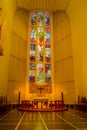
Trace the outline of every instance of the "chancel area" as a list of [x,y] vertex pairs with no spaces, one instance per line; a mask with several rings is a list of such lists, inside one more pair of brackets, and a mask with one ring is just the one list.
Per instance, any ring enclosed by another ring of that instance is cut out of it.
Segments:
[[[87,122],[87,118],[85,115],[87,111],[87,59],[87,23],[87,1],[79,0],[33,0],[0,0],[0,129],[5,129],[14,130],[26,130],[30,128],[30,130],[36,130],[35,128],[42,130],[66,129],[77,129],[82,130],[83,128],[87,129],[87,125],[83,122]],[[13,124],[11,124],[11,119],[12,121]],[[15,119],[18,117],[18,120]],[[73,117],[73,121],[71,120]],[[83,110],[85,113],[84,115]]]

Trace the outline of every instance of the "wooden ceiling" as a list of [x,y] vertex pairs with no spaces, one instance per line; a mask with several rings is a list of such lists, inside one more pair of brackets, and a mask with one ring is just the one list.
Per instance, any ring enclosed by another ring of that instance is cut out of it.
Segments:
[[46,10],[51,11],[51,12],[62,11],[66,10],[70,0],[17,0],[17,6],[21,8],[25,9],[29,11],[34,10]]

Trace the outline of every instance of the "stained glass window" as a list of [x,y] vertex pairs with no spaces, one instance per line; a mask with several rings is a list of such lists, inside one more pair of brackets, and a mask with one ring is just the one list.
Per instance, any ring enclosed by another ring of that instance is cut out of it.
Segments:
[[30,44],[30,62],[35,62],[36,60],[36,45],[34,44]]
[[44,13],[42,12],[38,12],[38,26],[44,26]]
[[46,64],[45,67],[45,74],[46,74],[45,78],[46,82],[50,82],[51,80],[51,64]]
[[30,66],[29,71],[29,78],[30,82],[35,82],[35,76],[36,64],[32,63],[30,63],[30,64],[29,68]]
[[45,29],[45,41],[46,45],[49,45],[50,43],[50,29],[51,28],[47,27]]
[[38,61],[43,61],[44,52],[43,45],[38,45]]
[[38,43],[43,44],[44,40],[44,28],[38,28]]
[[44,81],[44,65],[42,64],[38,64],[37,67],[37,83],[43,83]]
[[36,27],[32,27],[31,29],[31,33],[30,37],[31,43],[35,43],[36,41]]
[[36,12],[32,12],[31,15],[31,25],[36,25]]
[[31,15],[30,24],[31,22],[30,26],[31,24],[30,36],[29,53],[29,82],[41,85],[42,84],[48,84],[52,82],[52,67],[51,60],[52,62],[51,58],[52,60],[51,51],[51,30],[50,17],[50,13],[48,12],[44,12],[38,11],[40,12],[35,11],[37,12],[32,12]]
[[45,26],[50,26],[50,16],[49,12],[46,12],[45,15]]
[[51,62],[51,48],[48,48],[48,46],[45,50],[45,55],[46,53],[45,58],[46,62]]

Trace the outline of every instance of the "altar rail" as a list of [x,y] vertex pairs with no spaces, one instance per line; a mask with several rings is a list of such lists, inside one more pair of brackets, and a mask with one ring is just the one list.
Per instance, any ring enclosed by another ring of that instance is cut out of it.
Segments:
[[51,111],[56,110],[60,110],[64,109],[64,110],[68,108],[65,108],[64,101],[60,100],[57,100],[53,101],[55,100],[49,101],[43,101],[45,100],[39,101],[35,101],[23,100],[19,108],[17,109],[24,110],[30,110],[34,111],[32,110],[37,111],[39,110],[44,111],[48,110]]

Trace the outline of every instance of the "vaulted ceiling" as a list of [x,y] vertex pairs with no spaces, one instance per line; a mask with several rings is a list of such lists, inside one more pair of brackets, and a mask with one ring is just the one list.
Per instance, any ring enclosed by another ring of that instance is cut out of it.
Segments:
[[59,11],[63,11],[66,10],[70,0],[17,0],[17,3],[18,7],[25,9],[29,11],[34,10],[47,10],[53,12]]

